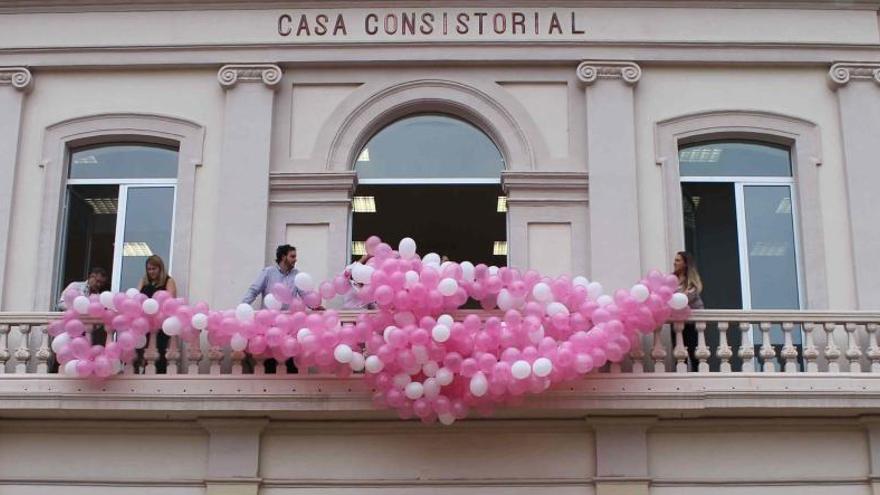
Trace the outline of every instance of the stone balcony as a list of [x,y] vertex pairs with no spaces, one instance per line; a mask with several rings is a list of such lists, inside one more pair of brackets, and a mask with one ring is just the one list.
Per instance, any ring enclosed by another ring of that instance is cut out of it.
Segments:
[[[880,345],[877,334],[880,312],[762,311],[696,310],[688,321],[669,324],[644,337],[642,347],[633,350],[624,362],[608,366],[576,382],[569,382],[539,396],[528,396],[519,407],[498,409],[496,418],[577,418],[615,415],[665,417],[782,416],[859,416],[875,414],[880,406]],[[246,355],[214,347],[187,348],[173,338],[169,346],[167,374],[155,374],[155,349],[147,349],[144,374],[136,374],[132,367],[102,382],[54,374],[47,325],[59,313],[0,313],[0,417],[59,417],[80,416],[113,418],[162,417],[185,419],[210,417],[251,416],[284,419],[389,419],[393,413],[373,409],[370,390],[363,380],[305,373],[285,374],[266,373],[262,362],[256,362],[252,373],[243,363]],[[695,370],[689,369],[683,339],[672,339],[671,334],[680,333],[691,323],[698,333]],[[343,313],[343,320],[352,320],[356,313]]]

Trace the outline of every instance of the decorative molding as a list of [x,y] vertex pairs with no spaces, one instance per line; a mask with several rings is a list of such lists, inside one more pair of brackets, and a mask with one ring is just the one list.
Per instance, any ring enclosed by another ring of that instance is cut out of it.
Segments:
[[252,65],[226,65],[220,68],[218,72],[218,83],[225,89],[232,89],[239,83],[251,83],[260,82],[272,89],[276,89],[282,80],[283,72],[279,66],[272,64],[256,64]]
[[880,63],[863,62],[861,63],[856,62],[852,63],[836,63],[832,65],[829,71],[829,77],[833,87],[835,88],[843,86],[847,84],[851,81],[872,81],[880,85]]
[[502,175],[502,186],[508,195],[508,205],[526,205],[545,206],[549,203],[587,203],[589,199],[589,181],[588,174],[584,172],[530,172],[504,171]]
[[9,85],[18,90],[24,92],[28,92],[32,89],[33,83],[33,77],[31,73],[27,68],[21,67],[0,67],[0,86]]
[[591,85],[600,79],[619,79],[629,85],[634,85],[640,80],[642,72],[640,66],[634,62],[624,61],[583,61],[578,66],[576,72],[578,79],[586,85]]

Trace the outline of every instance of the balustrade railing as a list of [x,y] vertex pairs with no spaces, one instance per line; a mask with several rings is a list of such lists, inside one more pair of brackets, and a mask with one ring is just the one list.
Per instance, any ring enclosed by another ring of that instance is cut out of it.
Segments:
[[[634,347],[622,362],[607,365],[598,372],[631,374],[656,373],[873,373],[880,375],[880,313],[856,311],[843,312],[780,310],[765,311],[702,310],[694,312],[687,321],[669,323],[642,337],[642,345]],[[166,348],[160,351],[156,338],[151,338],[141,360],[124,368],[121,374],[168,375],[243,375],[288,374],[288,366],[208,344],[203,335],[199,342],[186,342],[177,337],[171,337]],[[39,374],[58,373],[47,329],[50,322],[61,317],[59,313],[0,313],[0,374]],[[342,312],[341,321],[353,321],[358,313]],[[166,363],[163,371],[156,367],[162,357]],[[88,322],[87,329],[99,326],[94,322]]]

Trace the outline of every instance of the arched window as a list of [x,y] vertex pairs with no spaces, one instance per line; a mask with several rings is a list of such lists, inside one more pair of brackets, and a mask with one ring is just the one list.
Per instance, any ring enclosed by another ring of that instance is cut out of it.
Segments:
[[418,240],[420,253],[434,252],[453,260],[467,260],[495,265],[506,265],[506,200],[500,186],[501,172],[504,168],[504,159],[492,140],[478,128],[460,119],[440,114],[421,114],[397,120],[373,135],[358,155],[355,167],[358,177],[358,185],[353,203],[352,238],[352,258],[357,259],[363,252],[363,242],[367,236],[375,234],[395,245],[401,238],[409,236]]
[[171,251],[178,169],[178,149],[170,147],[151,144],[121,143],[72,149],[69,154],[63,232],[64,232],[60,289],[73,281],[84,280],[92,267],[102,267],[110,273],[111,290],[124,290],[137,285],[144,272],[145,257],[155,254],[161,256],[170,270],[173,263]]

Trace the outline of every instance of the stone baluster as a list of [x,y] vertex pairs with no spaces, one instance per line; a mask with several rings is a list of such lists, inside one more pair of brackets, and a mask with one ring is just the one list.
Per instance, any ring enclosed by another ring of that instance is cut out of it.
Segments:
[[793,339],[792,334],[794,326],[793,322],[782,322],[782,328],[784,335],[784,345],[780,355],[785,359],[784,370],[787,373],[798,373],[797,350],[793,343]]
[[824,329],[826,333],[826,346],[824,351],[826,359],[828,363],[828,372],[832,373],[836,373],[840,372],[839,359],[842,356],[839,348],[834,340],[834,336],[833,334],[836,327],[836,323],[830,322],[824,323]]
[[771,343],[771,324],[768,322],[760,322],[758,326],[761,333],[762,343],[759,354],[763,361],[763,372],[776,372],[776,353]]
[[203,357],[203,354],[201,350],[201,342],[200,338],[195,338],[195,339],[188,341],[186,345],[186,349],[189,362],[187,370],[187,374],[194,375],[198,375],[200,371],[199,369],[200,363]]
[[168,346],[165,352],[166,364],[166,374],[171,375],[175,375],[179,374],[179,361],[181,356],[179,340],[179,336],[171,336],[169,340]]
[[6,373],[6,364],[11,356],[11,355],[8,349],[8,336],[10,329],[10,325],[6,324],[0,324],[0,374]]
[[245,357],[245,351],[231,351],[231,359],[232,363],[231,368],[231,374],[236,375],[241,375],[243,372],[243,366],[242,362]]
[[630,352],[630,357],[632,364],[631,372],[635,374],[639,374],[644,373],[644,363],[645,353],[643,349],[642,340],[641,335],[639,335],[633,348]]
[[753,360],[755,356],[755,350],[751,338],[751,324],[748,322],[740,322],[739,327],[741,334],[741,344],[737,355],[741,358],[742,364],[742,372],[755,372]]
[[695,351],[695,357],[698,361],[698,363],[696,371],[701,372],[710,372],[708,361],[708,358],[711,356],[711,352],[706,343],[706,333],[707,323],[703,321],[695,323],[698,340],[697,347]]
[[683,332],[685,324],[684,322],[673,322],[673,329],[676,341],[673,352],[676,362],[675,369],[677,373],[688,373],[688,365],[686,361],[688,357],[688,353],[683,340]]
[[863,353],[859,348],[857,340],[858,338],[855,332],[857,328],[856,324],[852,322],[848,322],[844,324],[844,328],[847,334],[847,348],[845,352],[845,356],[849,362],[849,372],[858,373],[862,371],[860,361]]
[[221,360],[223,359],[224,355],[220,347],[218,346],[210,346],[208,353],[208,358],[210,361],[209,375],[221,375]]
[[662,373],[666,372],[665,361],[667,353],[663,346],[662,339],[662,335],[663,325],[654,330],[652,344],[651,357],[654,363],[653,369],[655,373]]
[[805,362],[805,372],[814,373],[819,371],[817,360],[819,355],[818,349],[815,345],[813,337],[814,323],[810,322],[806,322],[803,324],[804,336],[804,346],[803,355]]
[[149,341],[147,347],[144,352],[144,366],[143,373],[147,375],[156,375],[156,361],[160,355],[157,346],[157,333],[148,336]]
[[[254,357],[254,364],[253,375],[265,375],[265,363],[264,365],[265,358],[261,357]],[[279,367],[285,368],[286,373],[286,368],[283,363],[279,363]]]
[[[277,363],[277,364],[275,368],[275,374],[278,375],[288,375],[288,371],[285,360],[281,362]],[[264,371],[265,373],[265,369],[264,367]]]
[[48,362],[51,357],[51,350],[49,344],[48,325],[40,325],[37,327],[40,337],[40,341],[39,348],[36,353],[36,358],[37,362],[36,369],[36,373],[41,373],[43,374],[48,373]]
[[720,372],[725,373],[730,373],[732,370],[730,360],[732,358],[733,354],[732,350],[728,343],[728,337],[727,333],[729,328],[729,322],[718,322],[719,340],[719,344],[716,352],[716,356],[720,362]]
[[20,343],[14,354],[16,362],[15,369],[15,374],[27,374],[27,365],[32,353],[29,347],[29,340],[31,328],[31,324],[20,324],[18,328],[21,338]]
[[868,323],[866,326],[866,331],[868,335],[868,346],[867,355],[871,362],[871,373],[880,373],[880,347],[877,340],[878,336],[878,325],[875,323]]

